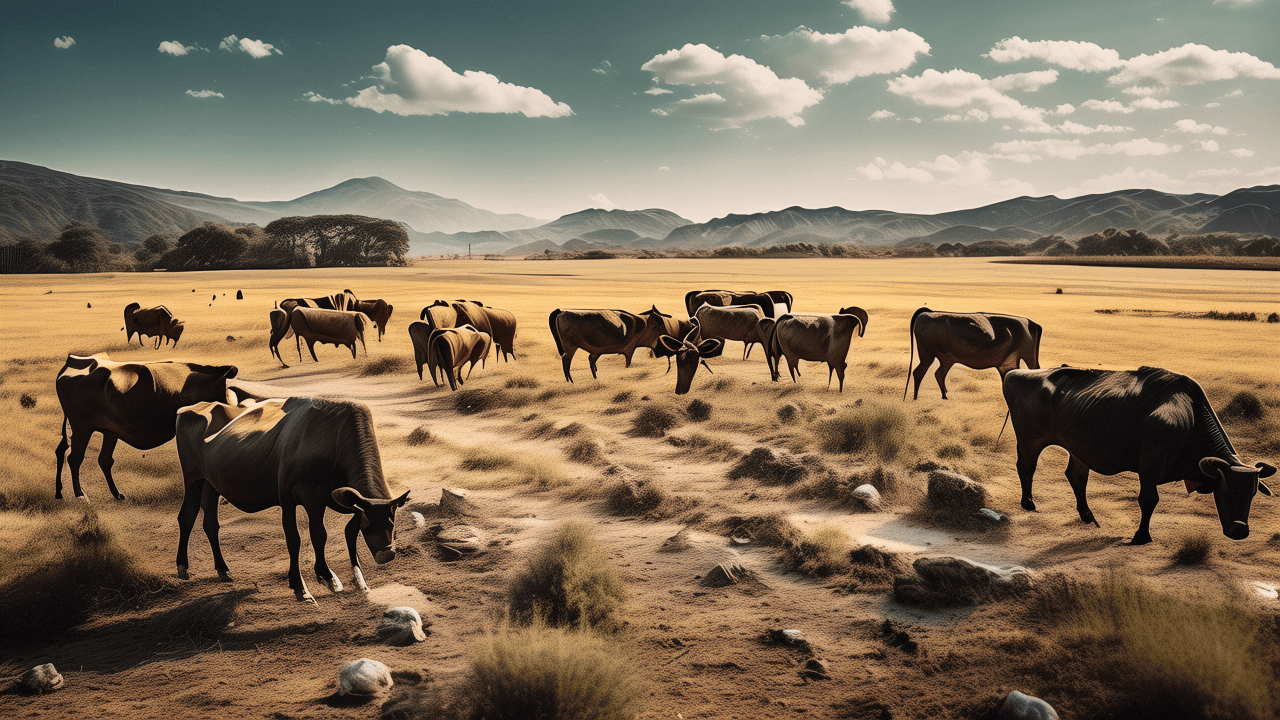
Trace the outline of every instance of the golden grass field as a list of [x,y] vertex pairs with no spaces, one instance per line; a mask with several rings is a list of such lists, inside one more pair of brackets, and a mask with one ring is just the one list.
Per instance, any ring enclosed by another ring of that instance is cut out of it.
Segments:
[[[219,583],[201,530],[192,533],[190,581],[173,577],[181,480],[173,442],[145,454],[120,444],[114,474],[126,501],[109,497],[91,444],[81,474],[93,511],[143,572],[165,578],[141,592],[93,607],[85,624],[55,623],[32,638],[3,642],[2,676],[50,661],[67,677],[67,689],[41,697],[0,694],[0,715],[15,717],[379,717],[379,706],[332,703],[338,666],[362,656],[380,659],[403,677],[446,687],[464,672],[473,646],[503,619],[508,582],[561,522],[586,524],[622,572],[627,594],[616,638],[643,683],[637,710],[642,718],[878,717],[988,718],[1000,697],[1015,689],[1047,699],[1063,717],[1128,717],[1137,677],[1148,694],[1189,677],[1207,697],[1194,717],[1267,717],[1276,711],[1280,602],[1257,585],[1280,586],[1280,499],[1257,497],[1247,541],[1223,538],[1211,498],[1164,485],[1147,547],[1124,547],[1138,523],[1136,476],[1092,477],[1089,498],[1101,529],[1079,522],[1060,449],[1045,451],[1035,480],[1038,513],[1021,511],[1011,432],[995,447],[1005,410],[997,372],[953,368],[944,402],[930,372],[916,402],[901,400],[908,366],[908,321],[915,308],[1024,314],[1044,326],[1041,363],[1119,369],[1158,365],[1198,379],[1219,412],[1240,391],[1262,400],[1262,418],[1223,421],[1243,459],[1280,464],[1280,324],[1096,313],[1097,309],[1269,313],[1280,311],[1280,285],[1270,272],[999,264],[980,259],[794,260],[434,261],[398,268],[6,277],[1,287],[0,390],[0,585],[14,593],[14,582],[59,561],[60,537],[84,515],[84,504],[51,499],[61,416],[53,381],[67,354],[109,353],[113,360],[185,359],[239,366],[239,380],[266,383],[283,395],[325,395],[372,406],[388,481],[428,518],[424,529],[399,516],[399,557],[383,567],[364,560],[371,592],[332,594],[311,580],[316,605],[298,604],[286,584],[287,557],[277,508],[250,516],[224,505],[221,538],[234,582]],[[641,350],[628,370],[619,356],[605,356],[593,381],[583,353],[575,357],[573,386],[563,380],[546,316],[556,307],[658,309],[683,317],[683,293],[693,288],[790,289],[798,312],[830,312],[856,304],[871,314],[865,338],[854,340],[843,394],[826,387],[826,367],[808,363],[798,384],[771,381],[759,348],[744,362],[735,342],[678,398],[664,362]],[[802,573],[784,551],[761,542],[730,546],[735,519],[776,513],[824,548],[872,544],[910,561],[922,555],[958,555],[989,564],[1029,566],[1061,590],[1059,575],[1092,587],[930,611],[896,604],[885,583],[820,557]],[[518,315],[517,361],[478,368],[463,389],[488,391],[489,410],[460,414],[453,393],[416,378],[406,326],[437,299],[471,298]],[[344,288],[395,305],[387,336],[354,361],[343,347],[318,346],[319,364],[282,342],[285,369],[267,353],[268,312],[277,298],[331,294]],[[819,483],[772,485],[726,476],[738,457],[761,445],[803,455],[838,478],[888,472],[899,485],[882,512],[853,512],[825,497]],[[941,526],[920,512],[926,478],[914,466],[933,459],[984,483],[991,506],[1013,520],[1005,533]],[[444,486],[468,488],[489,546],[480,556],[449,562],[434,549],[432,508]],[[893,448],[842,454],[821,450],[831,420],[864,410],[905,421]],[[121,309],[131,301],[167,305],[187,326],[177,351],[125,345]],[[385,606],[413,604],[432,625],[427,642],[408,647],[382,646],[373,632]],[[800,628],[831,669],[831,680],[809,681],[798,674],[808,655],[759,640],[769,629]],[[194,632],[175,620],[232,591],[242,591],[232,625]],[[729,559],[756,571],[756,583],[713,590],[696,579]],[[636,415],[669,410],[676,424],[660,438],[633,431]],[[340,517],[329,515],[328,558],[347,583]],[[619,482],[651,487],[652,501],[628,511],[617,502]],[[1198,535],[1209,536],[1205,562],[1177,562],[1174,554]],[[920,650],[905,653],[882,636],[885,619],[908,632]],[[712,406],[708,420],[692,421],[686,408],[695,398]],[[687,550],[664,553],[663,544],[686,527]],[[303,574],[310,579],[311,550],[303,540]],[[799,410],[788,422],[776,411],[790,402]],[[1151,609],[1178,622],[1151,622]]]

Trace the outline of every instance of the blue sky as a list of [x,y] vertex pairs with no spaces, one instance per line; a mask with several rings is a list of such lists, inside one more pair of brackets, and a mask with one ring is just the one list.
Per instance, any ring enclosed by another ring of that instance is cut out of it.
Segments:
[[588,207],[667,208],[694,220],[798,206],[937,212],[1027,195],[1074,195],[1132,187],[1220,193],[1239,187],[1280,182],[1280,2],[1273,0],[1174,0],[1143,2],[834,0],[660,0],[627,3],[522,1],[314,3],[304,11],[254,2],[18,2],[0,1],[0,156],[96,177],[253,200],[285,200],[355,177],[378,175],[406,188],[455,197],[485,209],[551,218]]

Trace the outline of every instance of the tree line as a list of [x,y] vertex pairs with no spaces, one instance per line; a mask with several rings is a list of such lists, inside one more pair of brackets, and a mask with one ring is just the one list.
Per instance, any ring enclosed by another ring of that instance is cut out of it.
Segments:
[[0,247],[0,273],[37,273],[171,270],[263,269],[284,268],[382,266],[405,266],[409,243],[406,227],[394,221],[355,215],[318,215],[280,218],[263,227],[251,224],[233,226],[208,221],[180,236],[157,234],[132,247],[106,240],[95,227],[76,222],[65,225],[57,238],[47,242],[29,239]]

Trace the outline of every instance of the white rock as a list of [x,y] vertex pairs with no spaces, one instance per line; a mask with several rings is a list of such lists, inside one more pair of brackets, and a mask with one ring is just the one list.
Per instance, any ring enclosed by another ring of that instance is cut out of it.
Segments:
[[384,612],[378,632],[389,644],[404,645],[425,641],[426,635],[423,630],[421,617],[416,609],[407,606],[391,607]]
[[411,516],[416,528],[422,528],[426,526],[426,522],[425,518],[422,513],[415,511],[411,511]]
[[344,666],[340,671],[338,693],[340,695],[352,694],[357,695],[378,695],[390,689],[393,684],[389,668],[384,664],[378,661],[366,658],[362,658]]
[[802,631],[795,629],[783,629],[782,634],[783,638],[788,642],[794,644],[805,642],[806,639]]
[[36,693],[52,692],[62,688],[64,684],[64,679],[51,662],[34,667],[25,673],[20,680],[21,685],[31,692]]
[[882,505],[880,493],[875,487],[869,484],[864,484],[855,488],[850,494],[851,499],[860,504],[865,508],[872,511],[879,510]]
[[1006,697],[999,711],[998,720],[1058,720],[1058,714],[1048,703],[1038,698],[1016,691],[1012,691]]
[[1009,522],[1009,518],[990,508],[983,508],[978,511],[978,514],[991,523],[997,525],[1005,524]]

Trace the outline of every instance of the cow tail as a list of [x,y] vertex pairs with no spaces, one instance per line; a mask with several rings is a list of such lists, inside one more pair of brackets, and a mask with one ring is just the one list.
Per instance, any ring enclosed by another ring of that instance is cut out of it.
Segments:
[[1006,415],[999,434],[995,443],[993,450],[998,450],[1000,440],[1002,436],[1004,430],[1008,423],[1011,411],[1011,410],[1007,408]]
[[565,352],[563,342],[557,324],[558,318],[562,312],[561,308],[551,311],[549,318],[549,322],[550,330],[555,342],[559,356],[563,357]]
[[692,301],[694,296],[701,291],[696,290],[692,290],[687,292],[684,298],[684,302],[688,316],[692,318],[694,314],[694,310],[692,307]]
[[912,365],[914,361],[914,327],[916,320],[920,314],[931,311],[926,307],[920,307],[913,315],[910,322],[909,331],[909,356],[908,371],[904,391],[903,400],[905,401],[910,384]]
[[1042,335],[1042,326],[1035,322],[1029,320],[1029,325],[1034,343],[1033,350],[1033,356],[1032,361],[1035,364],[1029,366],[1033,369],[1040,369],[1039,353]]
[[[454,377],[454,362],[451,345],[443,333],[436,333],[431,339],[431,350],[436,356],[436,364],[440,371],[445,374],[452,389],[456,389],[456,381]],[[433,381],[435,380],[435,371],[432,369]]]

